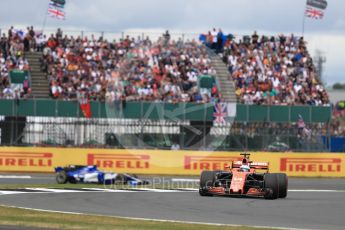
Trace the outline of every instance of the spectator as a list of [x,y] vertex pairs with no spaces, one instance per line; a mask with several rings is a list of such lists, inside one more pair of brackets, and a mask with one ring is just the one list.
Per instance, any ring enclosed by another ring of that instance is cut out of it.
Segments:
[[164,46],[168,46],[169,42],[170,42],[170,38],[171,38],[170,34],[168,30],[167,29],[164,35],[163,33],[164,41]]
[[220,28],[217,35],[217,44],[216,53],[221,53],[223,50],[223,36],[224,36],[222,31]]
[[56,36],[55,36],[57,40],[61,40],[63,37],[63,33],[61,29],[59,28],[58,27],[56,34]]
[[212,43],[211,48],[215,50],[217,48],[218,38],[217,36],[218,34],[215,27],[214,29],[213,27],[212,33],[211,31],[212,39]]
[[[26,97],[31,92],[29,83],[25,81],[21,84],[16,85],[11,83],[10,78],[10,72],[14,70],[21,70],[26,71],[30,70],[29,63],[24,57],[24,51],[30,51],[30,37],[29,33],[25,37],[22,31],[16,30],[12,27],[8,31],[8,38],[5,33],[2,35],[0,43],[0,98],[12,99],[15,98]],[[28,28],[28,33],[29,31],[30,28]]]
[[[57,38],[51,35],[44,50],[44,55],[41,61],[42,69],[47,70],[51,87],[52,97],[67,100],[73,99],[80,89],[87,91],[89,99],[94,100],[109,101],[132,100],[164,101],[174,103],[183,101],[187,102],[195,98],[198,102],[209,100],[206,96],[199,93],[198,97],[191,97],[198,89],[198,77],[204,74],[215,74],[214,70],[210,64],[211,62],[204,47],[194,41],[182,42],[182,40],[168,42],[167,37],[160,38],[157,42],[153,42],[148,39],[131,39],[128,35],[124,40],[110,42],[93,36],[83,39],[71,37],[66,37],[57,42]],[[218,93],[214,91],[213,95],[217,97]],[[165,36],[170,32],[166,31]]]
[[251,37],[244,36],[243,41],[235,42],[231,39],[225,43],[223,55],[236,86],[236,94],[242,103],[250,104],[289,105],[298,105],[302,104],[317,105],[324,105],[329,104],[328,96],[322,84],[318,78],[310,56],[308,52],[303,38],[297,39],[293,34],[289,37],[281,35],[269,39],[263,35],[260,40],[256,30]]
[[29,33],[25,36],[23,43],[24,45],[24,51],[26,52],[30,51],[30,38],[31,40]]
[[178,151],[176,150],[180,150],[180,145],[177,143],[173,143],[171,147],[171,150]]

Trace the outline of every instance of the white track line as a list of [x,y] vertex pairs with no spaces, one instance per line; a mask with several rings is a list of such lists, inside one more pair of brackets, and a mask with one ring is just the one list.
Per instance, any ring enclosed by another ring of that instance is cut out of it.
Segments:
[[27,188],[25,189],[32,190],[45,192],[56,193],[73,193],[82,192],[86,192],[88,191],[76,190],[71,190],[59,189],[55,189],[39,188]]
[[166,192],[170,193],[168,192],[183,192],[179,190],[169,189],[159,189],[143,188],[139,188],[135,190],[137,190],[147,192],[158,192],[162,193]]
[[[40,188],[24,188],[29,191],[17,190],[19,191],[11,190],[8,191],[4,190],[0,190],[0,195],[4,195],[27,194],[34,194],[63,193],[76,193],[99,192],[122,193],[144,192],[167,193],[179,193],[186,192],[190,193],[192,192],[196,192],[200,189],[191,188],[171,189],[164,189],[142,188],[137,188],[117,189],[113,189],[91,188],[83,188],[74,190],[72,189],[60,189]],[[292,189],[287,192],[294,192],[298,193],[299,192],[303,193],[307,192],[324,193],[345,193],[345,190],[320,190],[310,189],[304,190]]]
[[[135,188],[135,191],[142,192],[140,191],[147,192],[166,192],[169,190],[162,189],[158,189],[144,188]],[[130,188],[127,190],[131,190]]]
[[198,182],[201,180],[199,179],[191,179],[177,178],[172,178],[171,181],[174,182]]
[[311,189],[301,190],[297,190],[291,189],[293,190],[288,190],[288,192],[318,192],[322,193],[333,192],[345,192],[345,190],[321,190]]
[[32,177],[30,176],[23,176],[9,175],[0,175],[0,179],[32,179]]
[[150,221],[169,223],[191,224],[215,226],[234,227],[241,228],[239,227],[248,226],[254,228],[265,228],[270,229],[289,230],[308,230],[310,229],[294,228],[281,227],[265,226],[256,226],[246,225],[226,224],[216,223],[200,222],[188,221],[170,220],[164,219],[142,218],[129,217],[117,216],[104,215],[94,214],[88,214],[76,212],[59,211],[40,209],[31,208],[15,206],[1,205],[0,206],[4,207],[13,208],[18,208],[26,210],[37,211],[41,212],[56,213],[67,214],[76,215],[91,216],[106,217],[110,217],[129,220]]
[[116,189],[109,189],[93,188],[82,188],[82,189],[95,191],[96,192],[105,192],[120,193],[124,193],[133,192],[137,192],[135,191],[126,190]]
[[199,191],[199,189],[193,188],[179,188],[176,190],[183,191],[187,191],[185,192],[194,191]]
[[0,195],[9,195],[22,194],[26,194],[26,192],[14,191],[0,191]]

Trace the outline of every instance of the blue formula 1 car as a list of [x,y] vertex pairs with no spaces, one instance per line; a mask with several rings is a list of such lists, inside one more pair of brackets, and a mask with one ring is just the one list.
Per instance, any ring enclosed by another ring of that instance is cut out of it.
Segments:
[[71,183],[87,183],[108,184],[112,184],[119,183],[117,184],[138,185],[145,185],[150,183],[145,180],[138,179],[136,175],[113,173],[103,172],[97,169],[97,166],[74,165],[70,165],[65,167],[55,167],[56,176],[56,180],[58,184],[64,184],[68,182]]

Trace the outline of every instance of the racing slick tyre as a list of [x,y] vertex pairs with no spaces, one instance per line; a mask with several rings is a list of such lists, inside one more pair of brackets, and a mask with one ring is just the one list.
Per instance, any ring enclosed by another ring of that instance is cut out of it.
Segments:
[[67,175],[65,171],[61,171],[57,173],[56,176],[56,180],[58,184],[63,184],[67,183]]
[[115,179],[118,184],[124,184],[124,185],[128,184],[128,180],[127,179],[124,175],[120,174],[119,173]]
[[208,193],[206,187],[212,187],[214,186],[215,178],[217,172],[215,171],[203,171],[200,178],[200,183],[199,194],[202,196],[212,196],[212,194]]
[[277,199],[279,196],[279,190],[278,175],[275,173],[268,173],[264,175],[264,186],[267,191],[267,192],[264,197],[266,199]]
[[288,178],[286,174],[284,173],[277,173],[278,181],[278,190],[279,188],[278,197],[281,198],[285,198],[287,197],[288,183]]

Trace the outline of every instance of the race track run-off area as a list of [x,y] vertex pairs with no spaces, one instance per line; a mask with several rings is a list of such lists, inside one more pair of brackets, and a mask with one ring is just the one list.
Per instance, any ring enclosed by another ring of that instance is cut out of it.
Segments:
[[0,204],[3,205],[35,209],[77,213],[139,218],[207,223],[274,227],[306,229],[344,229],[345,185],[344,180],[338,179],[291,179],[287,199],[270,200],[246,198],[201,197],[195,189],[162,190],[158,189],[127,189],[123,190],[105,189],[52,189],[32,188],[17,190],[9,189],[0,191]]

